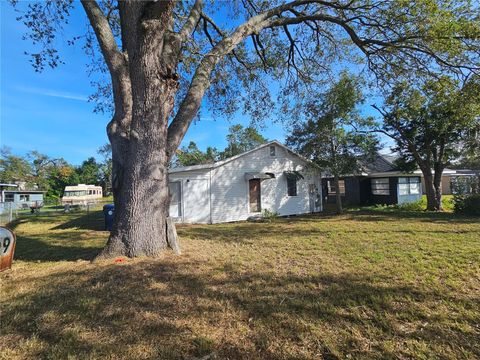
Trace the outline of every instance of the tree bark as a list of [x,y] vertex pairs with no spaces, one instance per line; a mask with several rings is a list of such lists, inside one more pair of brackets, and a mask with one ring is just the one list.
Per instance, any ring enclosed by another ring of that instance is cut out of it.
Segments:
[[341,214],[343,212],[341,195],[339,187],[339,177],[340,176],[336,175],[334,177],[334,183],[336,191],[336,212],[337,214]]
[[[147,256],[155,256],[168,247],[166,222],[169,201],[168,188],[168,158],[166,152],[166,132],[169,114],[173,105],[173,96],[177,89],[176,81],[165,79],[157,84],[146,84],[146,90],[138,105],[134,100],[132,123],[133,134],[127,144],[127,154],[122,166],[117,159],[122,156],[112,146],[112,155],[115,166],[114,187],[115,216],[113,230],[105,248],[99,257],[103,258],[123,255],[128,257]],[[132,87],[136,85],[132,81]]]
[[427,202],[427,211],[438,211],[442,210],[441,193],[441,174],[433,174],[430,167],[422,167],[422,171],[424,179],[426,192]]
[[436,163],[434,168],[435,172],[434,174],[433,183],[435,194],[435,206],[436,204],[435,210],[437,211],[441,211],[443,210],[442,201],[442,194],[441,181],[443,170],[443,166],[442,168],[441,164]]

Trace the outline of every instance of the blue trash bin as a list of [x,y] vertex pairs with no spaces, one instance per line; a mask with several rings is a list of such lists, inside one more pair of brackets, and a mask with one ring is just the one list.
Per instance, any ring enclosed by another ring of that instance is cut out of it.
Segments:
[[103,206],[103,211],[105,219],[105,230],[111,231],[113,226],[114,212],[114,204],[107,204]]

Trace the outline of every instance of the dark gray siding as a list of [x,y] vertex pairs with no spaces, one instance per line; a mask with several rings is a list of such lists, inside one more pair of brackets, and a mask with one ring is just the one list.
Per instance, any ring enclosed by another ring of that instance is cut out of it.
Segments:
[[[342,196],[342,203],[349,205],[361,205],[360,199],[361,195],[360,184],[360,177],[349,177],[340,179],[345,181],[345,195]],[[323,178],[322,181],[322,186],[324,197],[327,203],[335,203],[336,199],[335,194],[328,194],[327,189],[327,181],[333,181],[333,178]]]
[[[361,177],[350,177],[342,179],[345,181],[345,194],[342,198],[342,203],[349,205],[366,205],[364,206],[379,204],[392,205],[397,203],[398,177],[388,177],[389,181],[389,195],[376,195],[372,194],[371,183],[371,178]],[[335,194],[330,194],[326,196],[327,192],[327,188],[326,185],[328,180],[334,180],[331,178],[322,179],[324,197],[327,203],[335,203]]]

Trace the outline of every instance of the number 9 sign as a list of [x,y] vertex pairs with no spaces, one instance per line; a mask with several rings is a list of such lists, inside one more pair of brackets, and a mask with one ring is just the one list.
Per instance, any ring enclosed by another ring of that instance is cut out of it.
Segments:
[[3,227],[0,227],[0,271],[11,268],[15,248],[16,238],[13,232],[7,228]]

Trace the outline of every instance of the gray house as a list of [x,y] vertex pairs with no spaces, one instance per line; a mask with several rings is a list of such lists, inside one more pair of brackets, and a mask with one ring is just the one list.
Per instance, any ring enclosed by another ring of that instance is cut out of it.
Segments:
[[12,210],[25,209],[30,209],[33,211],[42,207],[44,200],[44,191],[34,190],[10,190],[5,188],[17,187],[17,184],[0,184],[0,213],[12,209]]
[[387,205],[408,203],[420,200],[422,196],[421,179],[421,171],[416,171],[407,173],[396,169],[393,156],[378,154],[374,160],[363,164],[361,172],[353,175],[341,177],[339,185],[339,189],[335,189],[332,177],[326,177],[322,179],[323,193],[328,203],[335,203],[336,190],[340,192],[343,203],[351,205],[364,205],[385,204]]

